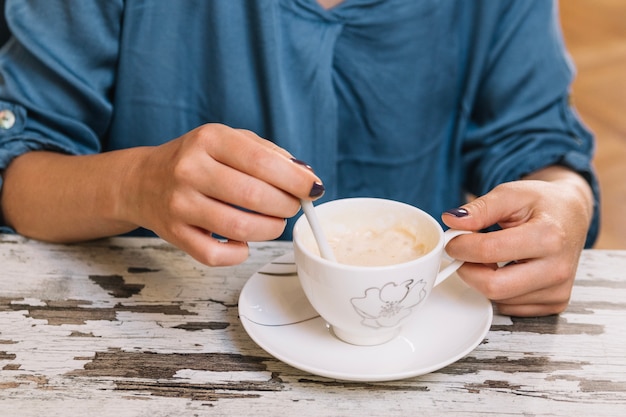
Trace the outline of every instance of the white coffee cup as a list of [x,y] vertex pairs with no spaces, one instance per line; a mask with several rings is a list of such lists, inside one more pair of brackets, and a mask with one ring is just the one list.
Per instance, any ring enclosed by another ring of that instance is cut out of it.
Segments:
[[[418,208],[396,201],[374,198],[347,198],[333,201],[318,205],[315,209],[325,234],[330,242],[353,239],[356,243],[345,248],[350,253],[352,245],[356,248],[362,246],[359,239],[369,239],[376,243],[363,251],[368,264],[374,258],[391,259],[388,265],[351,265],[342,263],[342,255],[335,252],[338,262],[329,261],[321,257],[307,219],[304,215],[296,222],[293,233],[295,261],[301,285],[310,303],[327,323],[335,336],[346,342],[357,345],[375,345],[385,343],[399,334],[403,321],[415,318],[415,314],[425,302],[434,287],[450,276],[463,264],[456,259],[440,271],[442,261],[447,255],[444,248],[449,241],[458,235],[471,232],[455,230],[444,231],[434,218]],[[406,251],[406,245],[398,245],[400,249],[394,247],[398,241],[411,245],[412,238],[416,239],[416,248],[423,246],[423,253],[411,256],[409,251],[408,259],[394,259],[397,253]],[[380,256],[380,251],[388,253]]]

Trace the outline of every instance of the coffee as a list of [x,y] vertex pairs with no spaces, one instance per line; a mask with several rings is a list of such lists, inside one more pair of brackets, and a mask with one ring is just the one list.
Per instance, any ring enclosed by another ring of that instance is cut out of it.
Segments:
[[408,224],[397,224],[390,228],[381,229],[369,228],[364,228],[337,233],[328,237],[329,243],[338,262],[349,265],[362,266],[384,266],[407,262],[418,258],[425,254],[428,250],[425,244],[418,238],[419,234],[414,225]]
[[436,285],[449,277],[458,269],[462,262],[457,260],[440,270],[445,244],[456,235],[467,232],[452,230],[444,232],[436,219],[418,208],[396,201],[372,198],[349,198],[320,204],[315,208],[327,239],[331,240],[336,257],[341,262],[333,262],[319,256],[311,228],[305,216],[300,217],[294,226],[294,257],[299,281],[310,303],[331,328],[334,335],[341,340],[356,345],[375,345],[387,342],[399,334],[402,323],[409,317],[414,316]]

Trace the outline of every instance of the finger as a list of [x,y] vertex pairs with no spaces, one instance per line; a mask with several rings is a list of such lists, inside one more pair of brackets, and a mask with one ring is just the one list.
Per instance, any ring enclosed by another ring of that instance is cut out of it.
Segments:
[[515,226],[527,222],[532,216],[532,210],[538,198],[537,194],[533,192],[528,192],[527,186],[520,182],[513,182],[499,185],[488,193],[475,199],[459,208],[446,211],[442,216],[444,223],[450,227],[465,230],[481,230],[497,224],[505,228]]
[[171,240],[163,236],[162,237],[174,244],[201,263],[210,266],[226,266],[239,264],[245,261],[249,254],[249,249],[247,243],[238,241],[221,241],[211,236],[210,232],[188,225],[183,225],[179,231],[178,235]]
[[540,260],[534,260],[528,262],[518,263],[499,268],[493,268],[481,264],[465,263],[458,272],[462,279],[470,286],[482,293],[489,299],[510,304],[540,303],[547,304],[561,302],[569,298],[575,272],[570,268],[562,267],[558,268]]
[[264,241],[278,238],[284,230],[286,224],[284,218],[275,217],[242,210],[217,200],[205,196],[198,193],[180,202],[174,215],[181,222],[194,226],[199,229],[206,230],[236,241]]
[[278,153],[289,159],[293,158],[293,155],[283,148],[282,148],[274,143],[260,137],[253,132],[249,130],[243,129],[238,129],[239,133],[240,132],[251,140],[257,142],[260,146],[265,146],[273,151]]
[[[217,162],[213,162],[210,166],[206,166],[205,171],[197,181],[197,188],[200,192],[217,200],[270,216],[284,218],[292,217],[299,211],[300,205],[299,200],[290,194],[257,178]],[[220,178],[220,181],[203,181],[202,178]]]
[[209,136],[206,141],[209,154],[218,161],[237,170],[248,174],[287,192],[299,198],[315,199],[321,197],[324,191],[322,183],[312,170],[295,163],[275,146],[260,138],[251,140],[250,132],[246,132],[230,129],[224,126],[212,125],[213,129],[206,128],[199,133]]
[[448,243],[446,250],[451,257],[473,263],[498,263],[545,257],[557,252],[559,248],[558,244],[555,240],[554,235],[548,232],[548,228],[544,227],[536,221],[531,221],[516,227],[485,233],[476,233],[457,236]]
[[551,286],[547,286],[537,291],[526,293],[509,299],[495,300],[495,303],[503,314],[528,316],[531,315],[542,315],[555,314],[561,312],[568,306],[571,295],[573,284],[573,278],[572,280]]
[[540,304],[517,304],[495,303],[496,308],[499,314],[517,317],[535,317],[553,315],[561,313],[566,310],[569,302],[558,302],[560,303]]

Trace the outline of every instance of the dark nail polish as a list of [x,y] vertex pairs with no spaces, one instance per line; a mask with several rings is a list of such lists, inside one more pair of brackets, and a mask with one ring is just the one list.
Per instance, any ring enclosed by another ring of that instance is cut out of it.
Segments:
[[325,193],[325,188],[322,184],[318,182],[314,182],[308,197],[317,198],[321,197]]
[[466,209],[462,208],[453,208],[455,209],[451,209],[444,212],[447,214],[449,214],[455,217],[460,218],[465,217],[469,215],[469,213]]
[[312,171],[313,171],[312,167],[310,165],[303,161],[299,160],[295,158],[291,158],[291,161],[299,165],[303,166],[308,169]]

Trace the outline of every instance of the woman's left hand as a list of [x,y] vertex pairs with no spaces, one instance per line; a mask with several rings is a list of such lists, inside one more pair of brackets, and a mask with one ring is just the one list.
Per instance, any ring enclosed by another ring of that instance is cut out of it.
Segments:
[[561,313],[568,305],[580,255],[584,246],[593,211],[593,195],[587,182],[578,174],[563,167],[554,166],[541,170],[519,181],[501,184],[488,193],[459,208],[444,213],[442,217],[445,224],[452,228],[466,230],[480,230],[498,223],[502,230],[458,236],[447,245],[447,252],[453,257],[467,262],[457,272],[466,283],[494,301],[500,313],[513,316],[540,316]]

